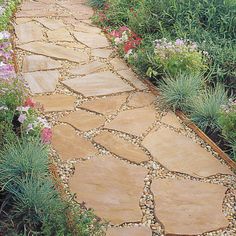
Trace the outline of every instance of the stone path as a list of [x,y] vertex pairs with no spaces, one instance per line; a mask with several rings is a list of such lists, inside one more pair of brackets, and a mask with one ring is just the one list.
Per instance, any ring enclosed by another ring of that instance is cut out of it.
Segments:
[[93,14],[92,9],[86,5],[85,0],[42,0],[30,1],[24,1],[16,15],[15,23],[16,43],[16,51],[20,69],[35,100],[44,106],[44,115],[53,127],[53,156],[68,194],[76,194],[78,203],[85,202],[86,207],[93,208],[96,215],[109,222],[106,236],[140,236],[163,235],[236,235],[235,208],[235,200],[236,178],[232,171],[205,143],[190,130],[170,111],[160,110],[157,97],[152,94],[145,83],[141,81],[123,60],[119,58],[100,29],[92,25],[90,18]]

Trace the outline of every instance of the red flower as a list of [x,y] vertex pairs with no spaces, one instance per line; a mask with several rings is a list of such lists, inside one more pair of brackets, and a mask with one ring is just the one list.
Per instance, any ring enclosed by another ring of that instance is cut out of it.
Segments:
[[124,44],[124,52],[127,53],[128,53],[128,51],[135,48],[140,45],[142,39],[140,38],[136,38],[138,39],[134,39],[129,41]]
[[24,104],[24,107],[28,106],[32,108],[34,108],[36,104],[31,98],[27,98]]
[[41,139],[44,144],[49,144],[52,138],[52,130],[49,128],[44,128],[41,132]]

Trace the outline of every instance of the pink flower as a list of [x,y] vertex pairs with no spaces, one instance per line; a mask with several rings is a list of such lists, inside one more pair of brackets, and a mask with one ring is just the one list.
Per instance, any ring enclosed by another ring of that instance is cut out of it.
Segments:
[[23,123],[26,119],[27,118],[25,114],[20,114],[19,118],[18,116],[18,121],[21,123]]
[[44,128],[41,132],[41,139],[44,144],[46,144],[50,143],[50,142],[52,138],[52,130],[49,128]]
[[113,30],[110,34],[112,37],[117,38],[121,37],[121,33],[119,31]]
[[35,103],[31,98],[27,98],[24,104],[24,107],[29,107],[34,108],[35,107]]
[[119,32],[124,33],[122,32],[129,31],[129,28],[126,26],[122,26],[121,28],[120,26]]

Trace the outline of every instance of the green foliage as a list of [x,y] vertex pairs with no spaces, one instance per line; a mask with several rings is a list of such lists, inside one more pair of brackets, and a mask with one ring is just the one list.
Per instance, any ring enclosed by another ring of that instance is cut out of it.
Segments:
[[38,179],[40,178],[44,178],[47,173],[49,161],[48,163],[48,151],[46,147],[38,140],[33,140],[30,142],[25,139],[19,140],[14,143],[9,143],[1,150],[0,155],[0,182],[3,187],[7,185],[15,185],[15,183],[21,179],[30,177],[34,177]]
[[161,100],[163,105],[169,108],[171,108],[175,110],[178,109],[184,111],[188,111],[190,106],[190,102],[192,98],[198,96],[201,89],[202,89],[203,83],[203,79],[198,75],[192,75],[180,74],[177,78],[169,77],[165,78],[161,81],[159,85],[159,89],[161,93]]
[[220,116],[220,112],[221,106],[226,104],[227,102],[227,95],[225,89],[222,85],[218,84],[213,88],[209,87],[211,88],[206,89],[196,97],[193,97],[193,98],[190,105],[191,105],[191,111],[190,115],[192,120],[204,131],[208,129],[212,130],[210,131],[215,131],[219,129],[218,121]]
[[107,0],[89,0],[89,4],[93,7],[97,8],[101,8],[105,6],[104,5],[106,1]]

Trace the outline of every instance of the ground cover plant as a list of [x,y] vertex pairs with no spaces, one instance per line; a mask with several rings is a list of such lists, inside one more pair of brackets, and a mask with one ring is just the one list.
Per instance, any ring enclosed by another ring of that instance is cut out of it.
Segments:
[[60,184],[56,178],[52,174],[49,167],[52,163],[50,157],[50,143],[52,136],[51,128],[47,121],[40,116],[40,108],[28,94],[26,87],[22,78],[16,75],[14,67],[13,54],[11,43],[11,35],[8,30],[11,17],[19,1],[13,1],[2,2],[0,21],[0,54],[0,220],[0,235],[56,235],[60,236],[69,235],[87,236],[94,235],[103,235],[100,220],[94,215],[92,211],[86,209],[82,206],[75,204],[72,197],[61,196]]
[[[232,135],[227,132],[226,122],[231,127],[235,127],[235,110],[233,109],[227,114],[221,107],[226,106],[226,100],[230,99],[234,104],[236,91],[236,2],[231,0],[211,0],[207,1],[185,0],[145,0],[141,1],[115,0],[90,0],[91,5],[97,8],[97,12],[94,17],[94,22],[100,25],[112,40],[118,51],[133,67],[133,68],[160,88],[162,104],[174,109],[181,109],[219,145],[235,159],[235,143],[232,139]],[[120,29],[125,28],[140,40],[128,53],[124,49],[124,43],[132,44],[132,38],[119,34]],[[236,132],[234,128],[232,133]]]

